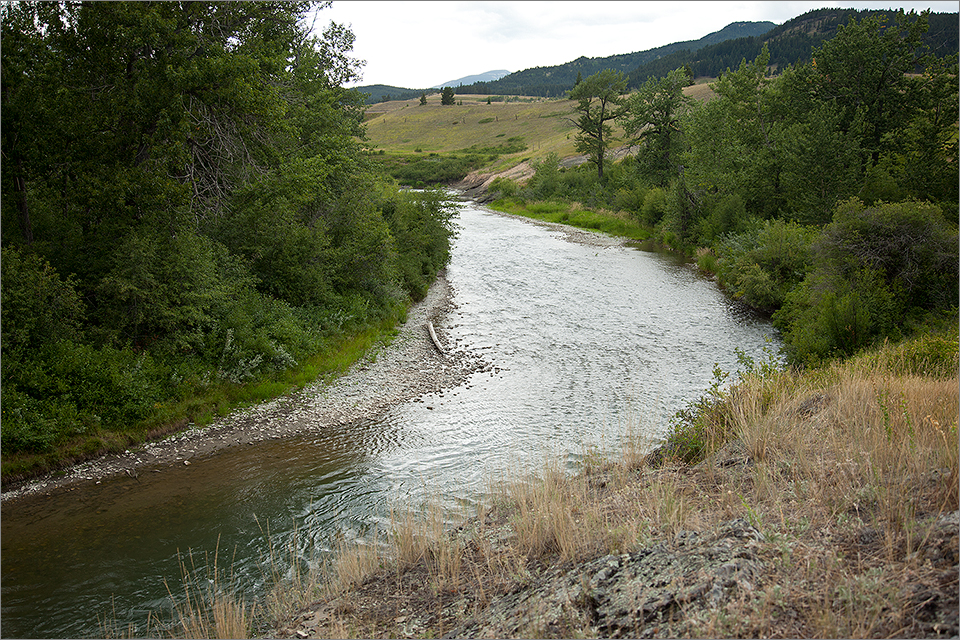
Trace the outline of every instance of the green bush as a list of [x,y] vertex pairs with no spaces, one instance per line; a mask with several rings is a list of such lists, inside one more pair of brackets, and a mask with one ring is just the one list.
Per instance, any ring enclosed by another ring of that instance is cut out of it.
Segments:
[[519,188],[515,181],[502,177],[498,177],[492,181],[488,188],[488,192],[495,194],[496,199],[507,198],[515,198],[519,192]]
[[811,262],[811,245],[817,233],[815,228],[802,226],[796,223],[771,220],[753,226],[743,233],[725,236],[717,246],[717,273],[719,283],[735,297],[758,309],[772,313],[782,305],[787,294],[803,280]]
[[419,300],[425,296],[438,271],[446,265],[449,259],[450,240],[455,234],[453,219],[456,213],[456,206],[441,189],[430,189],[420,192],[399,192],[379,204],[397,246],[401,286],[412,299]]
[[641,222],[652,227],[659,223],[666,211],[667,207],[667,194],[665,190],[659,187],[655,187],[646,192],[641,210]]
[[532,163],[536,173],[528,180],[525,191],[530,199],[547,199],[553,197],[560,189],[561,185],[559,163],[559,156],[551,151],[542,161]]
[[725,234],[743,231],[747,217],[746,208],[742,199],[737,194],[728,194],[721,198],[701,222],[700,241],[702,245],[712,245]]
[[905,306],[926,309],[946,308],[958,305],[958,235],[955,227],[948,225],[939,206],[913,201],[886,203],[867,208],[859,199],[854,198],[838,204],[831,223],[824,228],[821,238],[814,247],[820,268],[830,270],[842,279],[864,267],[874,270],[880,274],[888,286],[903,294]]
[[3,409],[3,451],[8,452],[22,451],[43,452],[76,436],[95,433],[102,429],[122,431],[153,413],[155,404],[170,393],[165,387],[169,371],[148,355],[135,353],[132,349],[98,348],[61,339],[46,346],[21,368],[18,376],[5,382],[2,399]]
[[898,340],[906,333],[916,318],[957,308],[958,256],[957,233],[947,225],[938,207],[920,202],[885,203],[869,208],[855,198],[838,204],[833,219],[812,246],[812,269],[801,285],[787,295],[783,307],[774,316],[774,322],[783,331],[789,357],[796,362],[813,363],[829,357],[850,355],[884,338]]
[[2,284],[0,291],[0,328],[2,332],[2,355],[4,378],[15,368],[16,363],[44,345],[60,339],[77,339],[84,314],[83,302],[71,279],[64,280],[48,262],[35,254],[12,247],[3,247],[0,257],[0,280]]
[[903,315],[904,310],[899,297],[888,287],[879,273],[868,269],[861,269],[850,279],[839,279],[823,272],[814,272],[798,287],[787,295],[784,305],[773,317],[775,325],[783,331],[786,353],[791,362],[814,365],[828,358],[850,356],[884,338],[898,340],[902,337],[898,321]]

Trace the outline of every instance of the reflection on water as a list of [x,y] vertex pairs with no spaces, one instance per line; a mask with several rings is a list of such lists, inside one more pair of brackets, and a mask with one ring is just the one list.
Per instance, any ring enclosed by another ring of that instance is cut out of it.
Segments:
[[497,473],[537,467],[548,454],[575,457],[590,447],[615,448],[628,428],[653,440],[663,434],[669,416],[708,387],[715,362],[726,370],[736,369],[736,348],[757,357],[773,332],[767,322],[724,298],[712,283],[669,255],[619,247],[576,244],[557,231],[466,205],[448,274],[457,307],[442,324],[456,348],[481,353],[496,370],[476,374],[460,387],[397,407],[380,420],[360,422],[320,435],[235,448],[180,469],[117,479],[49,499],[42,497],[2,507],[2,632],[5,637],[70,637],[99,635],[98,616],[114,615],[121,624],[143,625],[148,611],[168,607],[166,577],[174,594],[179,591],[178,551],[229,557],[240,581],[255,594],[262,587],[259,563],[267,554],[266,528],[277,545],[296,535],[305,555],[328,548],[334,536],[356,537],[377,526],[388,526],[391,505],[418,505],[429,496],[469,504]]

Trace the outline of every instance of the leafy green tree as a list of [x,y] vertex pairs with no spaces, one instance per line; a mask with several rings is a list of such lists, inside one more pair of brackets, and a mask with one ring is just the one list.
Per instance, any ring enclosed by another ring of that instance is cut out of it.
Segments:
[[620,120],[626,134],[633,138],[632,142],[641,146],[636,156],[642,170],[651,176],[658,186],[664,186],[679,172],[679,158],[681,150],[681,139],[680,116],[691,101],[683,94],[683,87],[688,86],[690,78],[684,68],[671,71],[664,79],[651,78],[625,101]]
[[771,80],[767,78],[768,51],[765,47],[761,55],[750,63],[743,59],[738,70],[725,72],[713,86],[718,97],[690,110],[681,123],[688,145],[683,157],[686,179],[691,188],[723,194],[737,193],[742,198],[749,213],[768,219],[785,207],[783,187],[782,128],[783,111],[777,93],[771,90]]
[[455,95],[453,87],[444,87],[441,92],[441,105],[455,105]]
[[599,72],[588,77],[570,91],[570,98],[579,101],[575,111],[580,115],[574,124],[579,131],[576,137],[576,147],[578,151],[589,154],[591,160],[597,167],[598,178],[602,183],[605,154],[612,138],[612,128],[608,123],[621,116],[622,95],[626,88],[626,77],[620,72],[608,69]]
[[[441,206],[432,201],[406,207],[406,220],[431,231],[413,234],[390,226],[385,209],[397,188],[381,184],[361,147],[363,95],[342,85],[357,77],[360,64],[349,56],[354,34],[334,22],[316,36],[304,19],[316,2],[200,3],[19,2],[1,6],[2,61],[0,189],[9,206],[2,208],[3,451],[39,451],[108,430],[131,430],[161,400],[173,400],[216,379],[236,382],[289,366],[320,349],[326,336],[374,319],[394,316],[402,302],[419,294],[448,257],[450,229],[435,230]],[[414,279],[404,269],[422,258]]]
[[840,126],[842,130],[858,129],[863,137],[863,145],[870,153],[873,165],[877,163],[882,152],[889,149],[892,141],[885,136],[906,124],[916,103],[919,82],[908,75],[928,63],[921,40],[928,27],[928,11],[918,16],[913,12],[906,14],[900,10],[893,25],[886,25],[884,16],[867,16],[858,22],[851,17],[849,23],[838,28],[836,36],[813,50],[813,90],[820,101],[836,103],[840,110]]

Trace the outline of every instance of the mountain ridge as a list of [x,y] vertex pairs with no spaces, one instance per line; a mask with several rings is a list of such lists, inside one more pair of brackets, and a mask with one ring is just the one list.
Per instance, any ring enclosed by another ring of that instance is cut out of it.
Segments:
[[445,87],[454,87],[482,82],[496,81],[511,73],[510,70],[493,70],[478,74],[471,75],[437,84],[430,86],[434,89],[439,89]]

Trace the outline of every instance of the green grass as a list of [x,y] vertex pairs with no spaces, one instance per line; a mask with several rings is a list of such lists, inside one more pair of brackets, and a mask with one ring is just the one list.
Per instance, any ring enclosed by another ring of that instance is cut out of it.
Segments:
[[498,147],[494,140],[523,138],[525,148],[497,149],[498,158],[517,164],[528,156],[527,147],[537,156],[543,156],[552,151],[563,157],[575,156],[574,137],[575,128],[568,118],[572,119],[574,103],[564,99],[540,99],[530,102],[502,102],[486,103],[486,96],[456,96],[464,104],[441,106],[438,98],[421,107],[418,100],[384,103],[369,107],[366,124],[368,141],[373,148],[385,150],[389,154],[409,154],[419,147],[425,153],[453,154],[472,149],[485,150]]
[[507,198],[490,203],[491,208],[503,212],[548,222],[565,224],[576,227],[600,232],[637,241],[645,240],[651,237],[651,233],[627,213],[604,210],[591,210],[582,208],[579,204],[555,201],[522,202],[518,200]]

